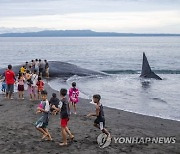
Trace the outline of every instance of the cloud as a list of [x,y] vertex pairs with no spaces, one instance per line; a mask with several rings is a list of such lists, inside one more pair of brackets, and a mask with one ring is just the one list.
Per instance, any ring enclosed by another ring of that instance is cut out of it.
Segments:
[[22,28],[37,27],[41,29],[53,29],[91,29],[99,31],[106,31],[129,32],[159,32],[180,33],[180,30],[176,27],[180,26],[179,20],[180,18],[180,14],[179,10],[180,6],[180,0],[114,0],[0,0],[0,27],[10,28],[14,27],[18,28]]
[[[130,32],[143,32],[142,29],[150,32],[154,29],[156,32],[160,31],[161,27],[167,27],[175,25],[180,25],[179,11],[155,11],[151,12],[116,12],[108,13],[104,12],[100,13],[78,13],[59,15],[32,16],[30,17],[14,17],[4,18],[0,23],[0,27],[12,27],[12,26],[17,28],[30,27],[37,27],[53,29],[90,29],[98,31],[107,31]],[[177,32],[180,33],[180,30]]]

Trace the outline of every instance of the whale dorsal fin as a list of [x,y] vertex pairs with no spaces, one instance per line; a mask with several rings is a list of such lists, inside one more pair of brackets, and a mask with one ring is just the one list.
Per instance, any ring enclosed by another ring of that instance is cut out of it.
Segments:
[[162,80],[161,78],[152,71],[146,56],[144,52],[143,53],[143,58],[142,69],[140,77],[149,78],[153,78],[157,79]]

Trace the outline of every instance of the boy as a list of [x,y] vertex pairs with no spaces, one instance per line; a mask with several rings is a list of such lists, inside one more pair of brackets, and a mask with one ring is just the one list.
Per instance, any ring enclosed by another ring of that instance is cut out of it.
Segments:
[[2,86],[1,90],[4,94],[6,91],[6,80],[4,79],[0,81],[2,81]]
[[111,138],[110,137],[110,133],[105,129],[105,120],[103,108],[102,104],[100,103],[101,97],[99,94],[97,94],[93,96],[93,103],[97,104],[96,105],[96,113],[90,113],[86,116],[88,117],[95,116],[97,117],[94,122],[94,126],[98,128],[104,133],[107,135],[107,139]]
[[37,121],[35,125],[37,130],[41,132],[43,134],[42,139],[45,139],[47,136],[48,140],[48,141],[52,141],[52,139],[50,133],[49,133],[47,128],[49,119],[49,109],[50,111],[49,103],[47,99],[47,93],[45,90],[41,92],[41,94],[42,102],[41,100],[42,107],[38,106],[37,110],[41,112],[42,112],[42,114],[41,118]]
[[61,89],[60,92],[61,101],[60,101],[57,109],[54,104],[53,106],[52,106],[55,110],[60,111],[61,122],[59,123],[61,123],[62,135],[63,139],[63,143],[58,144],[61,146],[66,146],[67,144],[67,133],[73,141],[74,137],[74,135],[72,135],[72,134],[67,126],[69,120],[70,110],[70,106],[67,98],[66,97],[67,93],[67,89]]
[[38,77],[38,82],[36,84],[38,88],[38,99],[40,99],[41,95],[41,91],[45,90],[44,89],[44,82],[43,82],[41,77]]
[[57,97],[55,93],[54,94],[53,92],[52,97],[49,102],[50,106],[50,110],[53,116],[54,115],[55,115],[59,112],[57,111],[51,107],[53,106],[54,104],[56,108],[58,108],[59,102],[60,101]]

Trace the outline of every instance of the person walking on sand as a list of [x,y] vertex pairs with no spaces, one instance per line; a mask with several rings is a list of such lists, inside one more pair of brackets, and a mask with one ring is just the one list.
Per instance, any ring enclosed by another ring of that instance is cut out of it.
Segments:
[[38,96],[38,99],[42,98],[41,97],[41,93],[44,89],[44,82],[43,82],[41,77],[38,77],[38,81],[37,81],[36,85],[38,88],[37,87],[38,91],[37,89]]
[[31,79],[32,75],[29,70],[27,70],[25,76],[27,83],[28,87],[27,91],[28,89],[28,93],[30,97],[30,101],[31,100],[33,99],[32,92],[32,85],[33,83]]
[[39,75],[39,60],[37,58],[35,61],[35,69]]
[[42,100],[40,105],[38,106],[37,110],[38,112],[36,113],[42,113],[42,116],[40,118],[35,124],[36,129],[43,134],[42,138],[41,138],[42,140],[46,138],[47,138],[48,141],[52,141],[52,138],[47,128],[49,120],[49,113],[50,109],[48,100],[47,99],[47,90],[46,92],[45,90],[41,92],[41,96]]
[[6,98],[13,99],[12,96],[11,98],[13,91],[14,93],[14,84],[16,80],[15,78],[15,74],[12,69],[12,65],[8,65],[8,70],[5,71],[5,77],[7,86],[6,93]]
[[35,61],[33,60],[31,60],[31,65],[32,69],[31,67],[32,71],[33,73],[35,69]]
[[76,82],[73,82],[72,84],[72,88],[69,89],[69,94],[70,102],[71,102],[74,109],[74,114],[77,114],[77,110],[76,105],[79,101],[79,97],[78,99],[79,95],[79,91],[76,87]]
[[60,101],[57,97],[56,93],[53,93],[51,98],[49,102],[50,106],[50,111],[52,115],[55,115],[59,112],[57,111],[51,107],[53,106],[54,104],[57,109]]
[[94,122],[94,126],[98,128],[104,133],[107,135],[107,139],[110,139],[110,134],[106,128],[105,130],[105,120],[103,108],[102,104],[100,103],[101,97],[99,94],[97,94],[93,96],[93,103],[97,104],[96,105],[96,112],[94,113],[90,113],[86,116],[88,117],[95,116],[97,117]]
[[45,61],[44,59],[45,65],[45,72],[46,78],[49,78],[49,64],[46,59]]
[[43,71],[44,71],[43,66],[44,65],[42,61],[41,60],[40,58],[39,60],[39,75],[42,79]]
[[60,101],[57,109],[55,105],[52,106],[52,109],[53,107],[56,111],[60,111],[60,115],[61,121],[60,121],[62,133],[63,141],[64,142],[58,144],[61,146],[66,146],[68,144],[67,141],[67,133],[70,137],[72,141],[74,139],[74,135],[72,135],[72,134],[68,127],[68,123],[70,115],[70,107],[67,97],[66,99],[67,93],[67,89],[61,89],[60,92],[61,101]]
[[34,70],[34,72],[31,77],[32,83],[32,92],[33,100],[36,100],[37,87],[36,83],[37,85],[38,79],[38,75],[36,70]]
[[24,99],[24,85],[25,79],[23,74],[21,73],[19,73],[18,80],[18,89],[19,99]]

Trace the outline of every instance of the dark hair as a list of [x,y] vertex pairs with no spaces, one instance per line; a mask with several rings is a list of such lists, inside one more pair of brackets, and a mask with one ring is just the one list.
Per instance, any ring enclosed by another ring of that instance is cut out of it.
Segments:
[[38,59],[34,60],[37,61],[38,61]]
[[39,81],[43,78],[40,77],[38,77],[38,81]]
[[37,70],[35,68],[34,73],[37,73]]
[[30,73],[30,70],[26,70],[26,73]]
[[12,70],[10,69],[12,69],[12,65],[8,65],[8,69]]
[[43,60],[46,62],[47,62],[47,60]]
[[34,62],[34,60],[31,60],[31,62]]
[[54,98],[56,98],[56,93],[53,93],[52,96]]
[[72,87],[76,87],[76,82],[73,82],[72,85]]
[[62,96],[66,96],[67,94],[67,89],[62,88],[60,91],[60,93]]
[[41,91],[41,95],[47,95],[48,94],[46,90],[42,90],[44,91]]
[[102,97],[98,94],[94,94],[96,95],[93,95],[93,98],[97,99],[99,102],[101,98]]
[[39,63],[41,60],[42,59],[39,59]]
[[28,64],[27,60],[26,63],[27,64]]
[[18,79],[20,79],[21,78],[23,74],[20,72],[19,71]]

